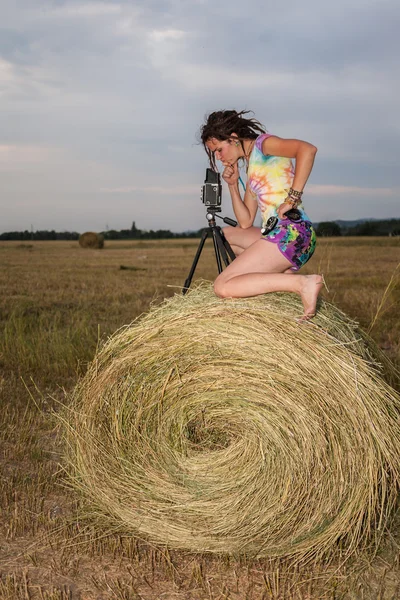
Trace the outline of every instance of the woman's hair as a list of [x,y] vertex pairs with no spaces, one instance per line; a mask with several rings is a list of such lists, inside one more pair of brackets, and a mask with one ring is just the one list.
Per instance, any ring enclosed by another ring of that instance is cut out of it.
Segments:
[[210,164],[213,169],[217,171],[214,155],[206,146],[206,142],[212,138],[222,141],[231,139],[232,133],[236,133],[243,147],[243,140],[248,139],[256,139],[260,134],[265,133],[265,129],[261,123],[254,118],[246,118],[244,117],[252,111],[223,110],[214,112],[209,115],[206,121],[200,130],[200,135],[201,141],[209,158]]

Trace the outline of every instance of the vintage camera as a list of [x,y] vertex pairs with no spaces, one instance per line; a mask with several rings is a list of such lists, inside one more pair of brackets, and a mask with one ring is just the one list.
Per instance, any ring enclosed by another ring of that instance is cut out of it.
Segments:
[[220,174],[217,172],[207,167],[206,172],[206,177],[204,183],[202,187],[201,198],[204,205],[210,210],[214,212],[221,212],[222,194],[222,188]]

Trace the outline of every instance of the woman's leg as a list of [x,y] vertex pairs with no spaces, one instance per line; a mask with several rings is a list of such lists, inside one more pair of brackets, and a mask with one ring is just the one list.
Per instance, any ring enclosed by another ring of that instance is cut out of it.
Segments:
[[291,265],[275,244],[262,239],[255,242],[230,264],[217,278],[214,284],[215,293],[220,297],[248,297],[270,292],[279,291],[293,292],[300,295],[303,303],[305,317],[315,314],[317,298],[322,284],[322,275],[303,275],[286,272]]
[[261,235],[260,228],[252,227],[245,229],[238,227],[227,226],[223,228],[223,232],[225,237],[229,243],[232,249],[236,256],[238,256],[246,249],[256,241],[260,239]]

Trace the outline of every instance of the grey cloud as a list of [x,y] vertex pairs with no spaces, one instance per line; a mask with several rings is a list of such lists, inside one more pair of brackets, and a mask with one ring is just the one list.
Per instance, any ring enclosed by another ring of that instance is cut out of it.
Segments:
[[[70,173],[72,182],[60,194],[74,204],[87,206],[87,219],[99,186],[112,187],[200,185],[207,160],[195,137],[205,114],[220,108],[251,108],[270,131],[282,136],[306,138],[319,146],[312,182],[352,186],[367,182],[372,188],[397,184],[398,110],[399,83],[394,74],[397,39],[398,8],[395,2],[350,0],[333,3],[289,1],[277,9],[276,2],[218,3],[207,0],[184,4],[178,0],[135,2],[27,2],[19,1],[3,10],[0,61],[6,75],[0,76],[1,102],[0,124],[4,143],[51,145],[65,150],[65,167]],[[172,205],[179,204],[182,223],[197,228],[199,215],[175,198],[157,205],[157,194],[148,192],[145,207],[136,194],[131,197],[140,204],[140,218],[161,227]],[[43,189],[36,187],[33,175],[25,189],[36,190],[32,214],[38,214],[39,197],[55,195],[58,175],[63,181],[62,166],[56,166],[53,175],[40,172],[51,184]],[[117,196],[97,199],[103,219],[114,201],[125,217],[130,208],[129,199]],[[378,212],[371,199],[354,201],[360,217],[369,209]],[[24,188],[9,181],[7,191],[13,198],[22,197]],[[344,196],[334,202],[343,211],[350,210]],[[331,210],[331,202],[318,202],[317,211]],[[97,164],[97,169],[77,169],[76,159],[83,165]],[[385,198],[385,206],[396,213],[396,204]],[[177,36],[159,33],[176,30],[183,33]],[[183,154],[173,147],[185,147]],[[26,167],[20,162],[21,175]]]

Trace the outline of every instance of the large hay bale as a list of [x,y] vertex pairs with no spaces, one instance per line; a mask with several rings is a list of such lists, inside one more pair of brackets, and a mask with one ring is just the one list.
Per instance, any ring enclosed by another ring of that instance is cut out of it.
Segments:
[[91,499],[94,512],[101,513],[125,529],[151,541],[194,551],[249,553],[258,556],[292,556],[303,558],[333,552],[338,542],[350,552],[380,535],[392,510],[398,490],[400,458],[399,396],[383,379],[371,345],[364,340],[356,325],[335,307],[323,302],[314,323],[298,324],[294,318],[301,313],[301,302],[292,294],[270,294],[250,299],[219,300],[207,283],[183,296],[178,294],[111,337],[97,355],[84,378],[77,384],[67,416],[67,439],[73,480]]
[[79,244],[82,248],[101,249],[104,247],[104,239],[103,235],[98,233],[92,232],[86,232],[81,234],[79,238]]

